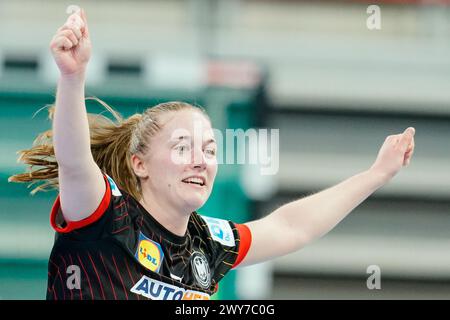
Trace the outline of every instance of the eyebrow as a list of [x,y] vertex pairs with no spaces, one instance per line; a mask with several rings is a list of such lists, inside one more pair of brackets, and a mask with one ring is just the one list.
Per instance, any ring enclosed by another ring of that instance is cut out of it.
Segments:
[[[179,136],[179,137],[168,140],[172,142],[177,142],[185,140],[191,140],[191,137],[189,136]],[[202,144],[206,145],[210,143],[215,143],[217,144],[215,139],[211,138],[209,139]]]

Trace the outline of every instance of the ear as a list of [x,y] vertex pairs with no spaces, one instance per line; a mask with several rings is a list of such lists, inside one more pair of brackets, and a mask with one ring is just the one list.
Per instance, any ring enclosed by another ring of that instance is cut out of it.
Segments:
[[135,154],[131,156],[131,160],[132,168],[134,172],[138,177],[143,178],[148,178],[149,175],[144,161],[139,155]]

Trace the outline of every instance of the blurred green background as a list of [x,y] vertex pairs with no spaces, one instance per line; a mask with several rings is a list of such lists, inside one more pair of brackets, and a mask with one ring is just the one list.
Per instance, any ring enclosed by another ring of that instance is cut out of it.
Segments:
[[[45,293],[47,272],[47,262],[54,233],[49,224],[49,215],[52,204],[57,195],[57,191],[41,192],[31,197],[30,190],[24,184],[8,183],[7,179],[11,174],[20,172],[24,167],[14,163],[15,152],[21,149],[29,148],[37,134],[51,128],[51,122],[47,119],[48,113],[45,106],[54,103],[53,91],[47,87],[27,87],[34,82],[25,72],[20,80],[10,81],[7,87],[0,88],[0,132],[2,137],[1,148],[3,157],[0,180],[2,193],[0,198],[2,247],[0,259],[0,299],[42,299]],[[125,86],[114,87],[114,82],[100,87],[88,87],[86,92],[97,92],[96,96],[105,101],[126,117],[164,101],[182,100],[205,107],[213,122],[215,129],[236,128],[246,129],[254,125],[254,112],[258,87],[250,89],[234,89],[211,86],[197,92],[159,91],[146,88],[138,89],[139,83],[129,78],[117,79],[115,83],[125,83],[138,93],[131,97]],[[212,195],[204,207],[198,211],[202,214],[229,219],[238,222],[246,222],[249,218],[249,201],[239,183],[240,167],[236,165],[224,165],[220,167]],[[221,284],[217,298],[236,299],[235,275],[232,271]],[[108,114],[102,106],[92,101],[87,101],[87,112]],[[145,96],[146,90],[152,94]]]

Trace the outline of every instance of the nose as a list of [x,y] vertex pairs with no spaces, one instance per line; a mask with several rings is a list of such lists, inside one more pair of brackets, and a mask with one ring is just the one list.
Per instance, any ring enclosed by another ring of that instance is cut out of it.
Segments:
[[203,151],[201,148],[194,148],[192,155],[191,164],[192,164],[194,168],[205,169],[206,169],[207,163],[204,152]]

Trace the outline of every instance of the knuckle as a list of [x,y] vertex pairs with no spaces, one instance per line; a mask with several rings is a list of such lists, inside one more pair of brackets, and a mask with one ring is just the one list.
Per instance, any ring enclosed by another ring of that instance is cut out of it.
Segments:
[[79,37],[77,36],[81,35],[80,30],[76,27],[70,27],[68,30],[72,33],[70,34],[74,34],[72,35]]
[[58,47],[59,42],[60,42],[58,38],[54,38],[50,43],[50,48],[53,48],[51,49]]
[[76,30],[72,30],[73,34],[78,38],[81,38],[81,32],[79,30],[75,29]]
[[65,29],[61,31],[60,31],[59,35],[64,36],[68,36],[70,34],[70,30],[66,29]]
[[75,35],[71,30],[67,30],[68,32],[66,33],[66,37],[72,41],[78,41],[76,36]]

